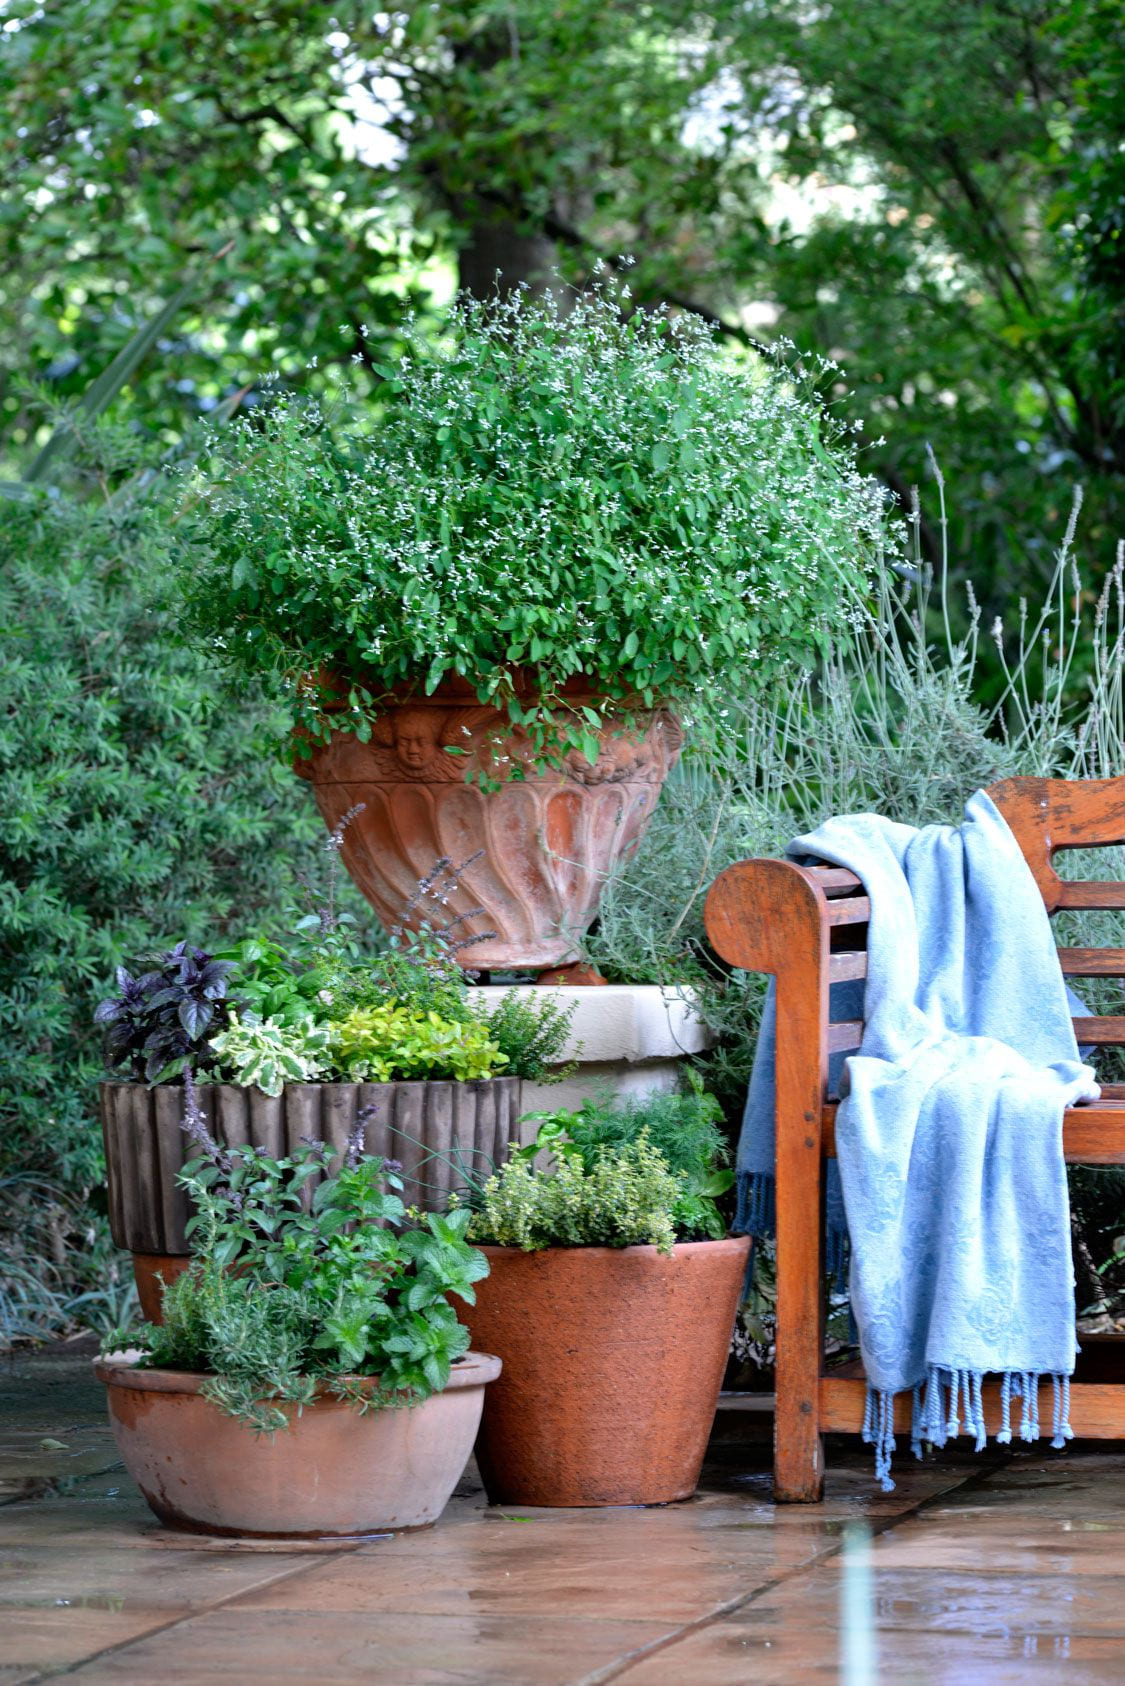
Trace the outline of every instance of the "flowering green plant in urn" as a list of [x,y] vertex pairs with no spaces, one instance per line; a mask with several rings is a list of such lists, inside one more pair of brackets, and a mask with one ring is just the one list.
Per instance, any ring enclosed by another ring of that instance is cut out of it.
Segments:
[[[787,664],[807,661],[858,606],[887,541],[885,500],[809,383],[767,356],[724,348],[696,317],[656,315],[603,286],[573,297],[459,298],[436,336],[408,323],[402,357],[383,368],[373,406],[343,400],[331,408],[290,393],[215,434],[180,521],[187,616],[237,672],[280,675],[291,697],[296,752],[330,827],[357,800],[366,811],[345,845],[344,862],[385,921],[391,916],[393,882],[468,843],[486,851],[465,898],[481,908],[474,965],[554,963],[593,914],[597,888],[621,854],[635,846],[681,743],[678,715],[699,718],[729,694],[773,681]],[[517,784],[535,787],[527,799],[503,795]]]

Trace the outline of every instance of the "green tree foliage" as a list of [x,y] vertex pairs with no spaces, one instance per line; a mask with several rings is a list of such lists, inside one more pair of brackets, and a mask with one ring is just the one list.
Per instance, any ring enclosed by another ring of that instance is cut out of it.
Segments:
[[[1050,558],[1019,535],[1058,532],[1074,478],[1085,481],[1091,541],[1115,538],[1123,508],[1122,55],[1118,0],[938,0],[920,7],[903,0],[711,0],[689,11],[660,0],[408,0],[391,14],[344,4],[215,5],[209,0],[64,0],[50,9],[14,0],[0,51],[0,166],[14,187],[0,215],[0,339],[76,388],[177,285],[186,257],[236,242],[208,299],[183,321],[174,355],[144,380],[137,404],[163,426],[274,368],[293,380],[317,357],[315,380],[394,335],[404,307],[449,287],[454,256],[471,286],[536,274],[558,259],[581,278],[595,255],[634,254],[636,291],[651,303],[694,301],[735,335],[777,332],[838,358],[872,438],[869,464],[901,493],[920,477],[929,440],[956,490],[955,555],[972,554],[978,579]],[[25,423],[12,397],[7,427]]]
[[[1087,486],[1086,531],[1094,547],[1110,551],[1125,511],[1125,391],[1120,350],[1125,334],[1120,233],[1122,55],[1119,8],[1106,0],[1083,0],[1060,9],[1030,0],[942,0],[921,7],[904,0],[851,0],[810,10],[797,0],[763,0],[729,12],[724,61],[736,92],[727,114],[734,204],[761,214],[732,219],[724,247],[728,296],[772,301],[784,332],[839,357],[859,413],[886,438],[870,459],[901,490],[920,473],[924,441],[930,441],[956,493],[959,552],[1028,574],[1028,529],[1049,535],[1037,557],[1046,573],[1075,479]],[[739,158],[759,168],[765,142],[775,149],[776,166],[756,192]]]
[[[292,894],[294,871],[310,861],[321,826],[304,790],[277,757],[277,710],[250,690],[236,701],[220,694],[205,658],[176,640],[158,593],[167,569],[167,513],[146,489],[134,439],[100,423],[86,434],[74,494],[39,492],[0,506],[0,858],[0,1167],[11,1231],[1,1236],[0,1335],[64,1320],[76,1293],[107,1280],[102,1159],[95,1085],[103,1064],[92,1009],[117,961],[176,939],[241,929],[263,910],[280,911]],[[37,1277],[46,1293],[25,1302],[19,1284]]]
[[399,285],[400,217],[387,198],[387,180],[359,159],[348,110],[341,49],[332,43],[338,9],[326,4],[216,5],[210,1],[68,0],[48,10],[20,2],[5,8],[8,33],[0,39],[0,172],[15,187],[0,212],[0,311],[13,332],[0,335],[19,367],[50,371],[62,394],[80,390],[177,285],[186,260],[237,242],[222,273],[222,292],[182,316],[160,362],[147,366],[143,416],[175,429],[195,408],[273,368],[289,375],[318,353],[340,358],[360,344],[360,323],[378,324],[401,307],[386,295]]
[[[172,356],[148,373],[140,401],[144,415],[174,429],[186,414],[272,369],[295,381],[314,357],[323,371],[354,356],[366,361],[408,307],[450,290],[452,254],[467,246],[466,277],[489,287],[496,269],[507,272],[561,203],[602,198],[601,173],[624,177],[636,197],[660,156],[680,164],[679,113],[701,71],[662,49],[654,8],[527,0],[514,7],[491,0],[408,5],[387,14],[353,3],[214,4],[214,0],[62,0],[50,9],[12,0],[0,46],[0,174],[16,187],[0,210],[0,322],[20,368],[50,369],[62,392],[78,391],[178,283],[186,259],[234,242],[219,288],[179,325]],[[27,420],[11,397],[0,425],[21,431]]]

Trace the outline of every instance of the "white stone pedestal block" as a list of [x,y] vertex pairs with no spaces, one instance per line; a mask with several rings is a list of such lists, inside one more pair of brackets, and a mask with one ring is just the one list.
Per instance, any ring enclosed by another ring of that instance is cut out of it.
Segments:
[[682,1059],[709,1047],[713,1038],[696,1011],[694,994],[690,989],[649,985],[560,986],[482,985],[478,994],[492,1004],[511,991],[532,999],[549,995],[565,1006],[575,1005],[563,1064],[577,1062],[578,1070],[558,1084],[523,1083],[523,1113],[577,1108],[588,1097],[607,1092],[630,1098],[676,1088]]

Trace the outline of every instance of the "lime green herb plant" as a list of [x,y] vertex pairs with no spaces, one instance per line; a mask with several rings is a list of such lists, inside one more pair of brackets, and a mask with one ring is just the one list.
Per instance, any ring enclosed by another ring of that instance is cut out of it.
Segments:
[[337,728],[370,737],[372,704],[401,684],[431,693],[444,678],[459,677],[525,729],[540,762],[575,750],[595,761],[600,705],[566,700],[571,680],[629,712],[663,702],[717,703],[733,684],[741,691],[812,655],[854,612],[887,541],[884,492],[858,469],[854,451],[808,384],[767,358],[722,348],[699,319],[631,309],[627,295],[596,289],[560,305],[519,291],[502,300],[459,299],[437,344],[409,325],[400,361],[382,368],[381,413],[287,396],[215,433],[211,458],[192,475],[179,525],[187,616],[241,674],[280,673],[289,681],[295,720],[314,740]]
[[392,1001],[378,1005],[356,1008],[341,1021],[328,1025],[328,1065],[342,1080],[382,1082],[437,1077],[459,1081],[481,1079],[501,1074],[508,1060],[490,1035],[486,1021],[471,1016],[461,1021],[444,1019],[435,1011],[417,1012]]

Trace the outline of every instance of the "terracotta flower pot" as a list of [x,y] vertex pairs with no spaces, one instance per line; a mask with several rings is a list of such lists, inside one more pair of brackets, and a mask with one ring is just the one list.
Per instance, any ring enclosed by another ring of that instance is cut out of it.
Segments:
[[261,1437],[202,1396],[203,1375],[139,1368],[125,1355],[96,1362],[94,1371],[106,1386],[111,1425],[126,1469],[159,1519],[170,1527],[220,1535],[327,1537],[354,1536],[431,1524],[440,1516],[468,1460],[481,1414],[485,1386],[500,1373],[499,1359],[471,1351],[455,1364],[447,1388],[418,1405],[363,1414],[325,1393],[300,1414],[289,1410],[289,1429]]
[[695,1490],[713,1421],[750,1244],[749,1237],[677,1245],[667,1257],[652,1248],[553,1248],[534,1253],[485,1246],[492,1274],[477,1286],[477,1305],[459,1309],[476,1345],[483,1344],[503,1360],[503,1375],[487,1399],[476,1451],[482,1477],[492,1502],[555,1506],[654,1504],[688,1498]]
[[[289,1084],[278,1098],[241,1086],[198,1084],[197,1093],[211,1132],[223,1147],[253,1145],[277,1158],[296,1149],[304,1137],[319,1138],[341,1153],[360,1109],[374,1107],[366,1128],[367,1150],[402,1162],[406,1200],[424,1209],[444,1211],[450,1192],[465,1185],[450,1161],[456,1148],[470,1167],[503,1163],[513,1140],[519,1139],[522,1080],[499,1077],[471,1082],[404,1082],[380,1084]],[[196,1153],[182,1129],[184,1094],[181,1086],[107,1082],[100,1089],[111,1232],[116,1245],[131,1251],[142,1310],[148,1321],[160,1322],[162,1289],[186,1266],[188,1253],[185,1226],[191,1213],[186,1196],[175,1180],[185,1161]]]
[[[448,913],[468,916],[459,932],[496,934],[464,949],[463,962],[481,969],[546,969],[575,959],[574,937],[589,927],[608,872],[640,842],[683,737],[673,714],[660,709],[629,729],[611,715],[597,734],[601,751],[593,764],[574,751],[561,771],[531,772],[487,792],[466,781],[466,772],[483,768],[500,777],[514,765],[526,770],[531,752],[527,736],[500,709],[481,705],[464,680],[442,683],[431,697],[414,695],[395,702],[378,717],[370,742],[339,732],[294,767],[311,781],[320,811],[331,830],[351,808],[364,804],[345,830],[341,854],[348,872],[388,929],[400,921],[406,904],[439,859],[449,857],[457,866],[482,850],[447,901]],[[575,690],[567,699],[577,705],[598,700],[590,691]]]

